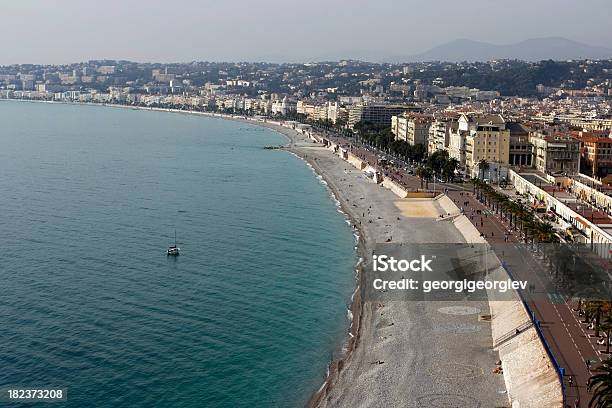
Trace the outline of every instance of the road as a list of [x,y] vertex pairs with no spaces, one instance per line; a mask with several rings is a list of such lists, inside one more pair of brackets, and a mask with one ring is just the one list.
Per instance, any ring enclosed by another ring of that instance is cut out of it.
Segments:
[[[605,347],[597,345],[596,340],[589,335],[592,331],[587,330],[586,324],[581,323],[576,311],[576,305],[560,297],[545,299],[541,296],[534,296],[535,300],[527,301],[536,318],[541,322],[540,328],[558,364],[565,369],[564,385],[566,392],[566,403],[570,406],[588,407],[588,403],[591,397],[586,385],[592,371],[587,367],[586,360],[593,362],[590,368],[596,368],[603,359],[598,350]],[[527,265],[524,258],[526,253],[520,233],[510,226],[508,222],[492,212],[483,204],[479,202],[471,191],[471,186],[448,183],[437,183],[436,190],[445,192],[455,203],[458,207],[463,209],[474,226],[482,233],[498,256],[507,266],[516,279],[529,281],[534,287],[535,292],[544,293],[547,282],[543,281],[544,273],[535,274],[527,267],[542,267],[534,257]],[[351,152],[372,165],[377,165],[379,156],[386,154],[370,147],[358,146],[353,140],[342,137],[334,137],[327,134],[329,138]],[[421,189],[421,181],[418,177],[407,174],[401,166],[386,165],[384,172],[409,190]]]
[[[581,323],[574,309],[577,305],[569,303],[559,297],[547,300],[540,296],[533,296],[536,300],[527,302],[541,324],[541,329],[544,336],[560,366],[565,368],[566,401],[571,406],[576,400],[580,400],[580,407],[587,407],[591,396],[586,387],[587,382],[591,374],[585,363],[587,359],[593,361],[593,367],[603,360],[597,349],[605,347],[596,345],[595,339],[589,337],[585,325]],[[480,203],[470,191],[449,191],[448,195],[459,207],[463,207],[466,214],[473,224],[486,238],[499,258],[503,260],[516,279],[526,280],[535,285],[535,292],[543,293],[547,283],[542,280],[543,273],[535,273],[525,266],[538,267],[539,263],[536,259],[525,262],[525,254],[530,252],[525,250],[519,232],[510,227],[509,223]],[[571,376],[573,385],[568,385]]]
[[[560,297],[550,299],[534,296],[535,300],[527,301],[536,318],[541,322],[540,328],[556,360],[565,370],[564,384],[566,392],[566,401],[569,406],[587,407],[591,397],[586,386],[588,380],[592,373],[585,363],[587,359],[593,362],[590,368],[595,368],[603,359],[598,350],[605,347],[597,345],[596,340],[589,335],[592,331],[587,330],[586,324],[581,323],[575,309],[578,306]],[[530,254],[526,259],[520,232],[510,227],[508,222],[492,212],[483,204],[479,202],[471,191],[470,187],[459,184],[436,183],[436,190],[446,192],[459,208],[463,209],[472,223],[483,235],[495,251],[499,258],[503,260],[516,279],[529,281],[534,287],[535,292],[544,293],[547,285],[541,278],[545,273],[534,274],[530,268],[541,268],[540,263]],[[353,140],[341,137],[329,137],[337,143],[370,164],[377,165],[379,156],[386,154],[370,147],[358,146]],[[386,165],[384,169],[385,173],[406,188],[417,191],[422,186],[420,178],[409,174],[400,166]]]

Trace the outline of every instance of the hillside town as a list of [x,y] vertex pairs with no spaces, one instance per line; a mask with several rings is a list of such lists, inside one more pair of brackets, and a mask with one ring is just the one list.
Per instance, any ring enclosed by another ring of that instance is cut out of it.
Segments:
[[[480,63],[419,63],[396,65],[345,60],[338,62],[295,64],[193,62],[182,64],[159,64],[122,61],[92,61],[61,66],[23,64],[0,67],[0,98],[78,103],[116,104],[143,107],[159,107],[296,121],[360,140],[383,151],[400,154],[411,163],[422,167],[426,179],[479,179],[486,183],[514,186],[517,193],[530,196],[530,205],[556,219],[559,236],[578,242],[612,244],[612,60],[544,61],[537,63],[503,60]],[[452,171],[438,174],[426,165],[425,159],[441,152],[452,161]]]
[[[481,178],[485,183],[502,185],[513,184],[519,194],[530,194],[530,204],[558,220],[558,234],[573,241],[612,244],[612,130],[612,61],[594,60],[532,63],[504,60],[481,63],[419,63],[396,65],[345,60],[338,62],[294,64],[244,63],[213,63],[157,64],[120,61],[97,61],[59,66],[25,64],[0,67],[0,98],[81,103],[117,104],[144,107],[160,107],[297,121],[350,137],[354,136],[384,151],[402,153],[411,163],[422,162],[426,179],[444,178],[444,174],[433,174],[423,161],[437,152],[443,152],[452,162],[452,180]],[[512,75],[520,79],[520,87],[508,85]],[[580,215],[591,210],[591,217]]]
[[[612,60],[552,61],[530,62],[503,60],[480,63],[446,63],[378,64],[349,60],[337,62],[294,64],[196,62],[180,64],[160,64],[119,61],[97,61],[59,66],[22,64],[0,67],[0,100],[10,100],[109,105],[148,109],[175,110],[262,122],[299,132],[357,167],[366,176],[404,198],[414,193],[437,197],[442,192],[458,213],[440,213],[440,220],[464,217],[504,262],[524,256],[516,249],[525,244],[577,245],[589,253],[576,258],[597,264],[609,280],[612,254]],[[571,327],[562,333],[539,329],[540,322],[562,322],[567,316],[586,319],[583,304],[564,304],[556,308],[525,299],[529,322],[536,328],[561,380],[585,383],[590,377],[590,359],[581,359],[605,343],[609,353],[611,341],[602,335],[593,313],[588,314],[588,335],[584,337],[585,328]],[[558,269],[568,269],[562,257],[537,247]],[[577,389],[566,388],[562,397],[581,399]],[[513,274],[529,273],[516,266]],[[604,361],[598,353],[592,363]],[[572,373],[566,378],[562,365]],[[575,350],[565,342],[574,341]],[[513,337],[521,333],[512,329]]]

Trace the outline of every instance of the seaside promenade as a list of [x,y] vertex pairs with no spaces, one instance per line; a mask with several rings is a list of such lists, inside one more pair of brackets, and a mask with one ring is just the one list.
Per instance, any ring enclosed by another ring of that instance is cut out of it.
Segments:
[[[435,302],[411,302],[390,300],[381,302],[363,302],[358,319],[360,327],[353,342],[356,346],[350,355],[339,363],[334,377],[323,386],[324,391],[313,405],[329,407],[363,406],[378,407],[398,406],[419,407],[424,406],[509,407],[508,396],[504,376],[496,371],[499,354],[492,348],[493,340],[490,322],[479,318],[488,313],[489,307],[486,301],[453,304],[467,313],[448,313],[448,305]],[[354,167],[330,150],[289,128],[271,123],[262,123],[237,117],[208,115],[266,126],[286,135],[291,139],[287,149],[305,159],[326,181],[361,234],[362,240],[360,255],[367,260],[377,242],[412,243],[466,243],[461,230],[450,222],[439,222],[448,211],[435,200],[426,200],[400,198],[390,190],[372,181],[362,170]],[[391,168],[383,171],[403,185],[415,187],[421,183],[418,178],[401,174]],[[352,151],[377,166],[377,155],[375,151],[353,145]]]
[[[312,399],[310,406],[333,407],[360,406],[373,407],[408,406],[509,407],[511,400],[523,407],[562,407],[560,386],[544,350],[532,328],[521,339],[505,342],[503,364],[509,371],[499,371],[500,354],[494,343],[519,321],[509,315],[515,309],[521,319],[529,319],[518,302],[513,301],[506,306],[498,303],[466,301],[450,306],[466,312],[448,314],[448,304],[394,300],[373,302],[364,299],[356,292],[352,309],[354,318],[348,343],[349,353],[331,364],[329,377]],[[327,136],[310,131],[296,131],[277,122],[257,123],[283,133],[291,140],[286,149],[305,159],[322,176],[360,232],[360,256],[367,260],[377,242],[389,242],[405,244],[477,242],[479,233],[466,220],[456,224],[446,214],[460,211],[449,199],[409,199],[385,182],[378,184],[364,171],[371,165],[405,188],[418,189],[421,181],[417,178],[405,175],[391,166],[379,166],[375,149],[352,145],[341,138],[334,140],[334,146],[319,143]],[[496,332],[494,341],[488,313],[501,314],[494,324]],[[353,161],[342,151],[348,151],[363,160],[362,166]],[[314,134],[317,144],[307,139]]]
[[[529,316],[523,309],[517,296],[516,300],[509,303],[505,301],[486,304],[481,310],[490,310],[495,321],[495,341],[489,339],[488,351],[494,353],[502,342],[504,367],[509,369],[509,377],[504,379],[509,388],[498,392],[504,394],[512,390],[511,400],[517,404],[520,400],[521,407],[562,406],[561,387],[559,379],[545,350],[536,333],[535,328],[522,328],[529,320]],[[414,191],[424,188],[418,177],[409,175],[399,167],[379,162],[380,152],[370,147],[357,145],[342,137],[327,133],[322,136],[333,141],[334,145],[325,151],[336,160],[341,157],[340,163],[345,163],[346,155],[343,151],[356,156],[369,166],[378,170],[387,179],[391,179],[402,188],[408,191]],[[454,230],[460,229],[460,235],[467,234],[470,243],[474,239],[484,242],[484,235],[472,225],[475,221],[461,215],[462,220],[454,221],[460,214],[460,205],[444,203],[444,199],[439,201],[429,199],[436,211],[406,211],[401,214],[412,221],[416,218],[429,218],[430,223],[441,224],[446,224],[447,228]],[[490,406],[490,402],[481,405],[475,401],[463,398],[460,393],[450,396],[443,394],[440,396],[430,397],[417,401],[412,401],[408,404],[388,400],[389,404],[379,406],[422,406],[425,401],[432,406]],[[354,391],[349,392],[346,388],[342,391],[337,391],[343,389],[341,381],[336,381],[334,386],[326,393],[327,399],[322,401],[321,406],[376,406],[381,396],[372,400],[367,400],[366,404],[359,404],[357,400],[350,400],[354,395]],[[398,242],[409,243],[447,242],[445,232],[439,231],[430,224],[416,229],[414,224],[402,226],[412,233],[407,240]],[[356,383],[368,390],[368,395],[375,391],[368,388],[382,380],[378,378],[374,381],[367,382],[363,373],[368,371],[366,367],[362,366],[354,372],[354,378],[349,377],[351,364],[347,364],[344,368],[344,374],[338,378],[343,379],[349,384]],[[438,185],[438,191],[442,190],[449,194],[455,190],[459,194],[464,190],[463,186],[443,183]],[[422,207],[424,203],[413,200],[400,199],[405,202],[398,206],[411,209]],[[427,334],[427,330],[418,330],[422,334],[421,339],[426,338],[437,343],[446,336],[440,337],[439,333]],[[364,306],[363,325],[377,317],[375,309],[368,314],[368,302]],[[409,311],[409,316],[414,316],[417,311],[411,309],[408,301],[397,307]],[[439,378],[431,378],[422,385],[426,389],[433,391],[431,384],[438,382]],[[500,407],[508,406],[508,394],[504,401],[492,406]],[[374,344],[365,344],[365,349],[370,350],[374,348]],[[435,316],[425,315],[426,319],[435,322]],[[419,344],[419,339],[411,339],[411,344]],[[360,354],[359,348],[348,360]],[[516,328],[518,334],[524,332],[529,333],[521,336],[514,334]],[[397,217],[396,225],[400,226],[401,217]],[[391,199],[398,203],[397,197],[391,194]],[[458,344],[449,345],[447,350],[451,350]],[[366,356],[361,355],[358,361],[363,362]],[[447,336],[456,340],[456,333]],[[449,242],[465,242],[462,236],[459,240]],[[467,223],[474,232],[468,232]],[[340,394],[337,400],[333,398],[335,394]],[[372,329],[362,331],[365,333],[372,332]],[[384,302],[385,307],[393,302]],[[382,336],[383,340],[388,340],[387,336]],[[397,242],[395,235],[392,242]],[[364,172],[358,171],[362,177]],[[443,342],[439,344],[446,348]],[[384,360],[374,360],[375,363]],[[410,360],[404,363],[410,365]],[[513,333],[510,337],[509,330]],[[365,343],[362,338],[360,343]],[[400,193],[400,197],[406,197]],[[361,385],[360,380],[365,382]],[[494,343],[498,345],[493,348]],[[469,377],[466,373],[462,375]],[[321,140],[321,136],[316,139]],[[459,399],[455,398],[460,395]]]
[[[510,226],[508,222],[493,212],[476,198],[470,190],[460,191],[455,190],[446,193],[471,219],[472,223],[491,245],[493,250],[512,272],[517,280],[524,279],[535,285],[536,299],[528,302],[530,308],[541,323],[541,330],[557,361],[565,370],[564,383],[567,403],[571,406],[587,407],[591,397],[587,389],[586,384],[594,369],[603,359],[599,350],[606,348],[597,344],[595,339],[590,337],[574,309],[577,305],[560,298],[543,299],[546,295],[544,287],[548,284],[540,279],[541,273],[534,273],[533,268],[541,268],[530,252],[523,249],[520,233]],[[592,361],[591,368],[587,367],[586,360]]]
[[[587,381],[604,358],[600,351],[606,347],[598,345],[595,338],[588,331],[575,310],[576,305],[564,299],[544,299],[546,282],[536,280],[532,283],[533,278],[540,275],[533,274],[529,267],[538,267],[538,262],[532,258],[528,268],[523,259],[528,252],[521,248],[522,239],[519,233],[497,214],[492,212],[471,193],[471,185],[437,184],[437,191],[443,191],[459,208],[463,208],[472,225],[482,234],[500,259],[513,274],[515,279],[524,279],[535,285],[535,290],[543,295],[536,301],[529,301],[528,305],[534,316],[541,323],[540,328],[558,364],[565,370],[564,382],[566,402],[570,406],[587,407],[591,397],[587,389]],[[376,165],[381,153],[372,148],[355,145],[352,140],[328,134],[338,143],[367,162]],[[421,180],[415,176],[407,174],[396,166],[388,166],[385,174],[410,191],[422,188]]]
[[[492,350],[491,323],[480,319],[480,315],[489,313],[487,301],[456,302],[376,301],[365,299],[362,305],[360,324],[354,349],[342,362],[313,402],[313,406],[328,407],[396,407],[452,406],[471,407],[508,407],[509,403],[503,375],[495,372],[499,358],[496,351]],[[363,244],[360,254],[366,260],[370,258],[375,244],[385,242],[412,244],[423,243],[460,243],[465,241],[460,231],[451,224],[439,221],[439,215],[444,211],[434,199],[421,200],[401,199],[389,190],[374,182],[361,171],[340,158],[329,149],[297,137],[292,130],[277,128],[294,140],[289,149],[309,162],[318,174],[322,175],[360,232]]]

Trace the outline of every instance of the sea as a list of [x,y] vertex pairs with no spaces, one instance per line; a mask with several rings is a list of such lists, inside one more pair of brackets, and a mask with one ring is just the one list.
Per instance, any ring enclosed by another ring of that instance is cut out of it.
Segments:
[[[83,407],[302,407],[322,384],[331,358],[341,351],[348,332],[356,260],[354,232],[325,184],[302,159],[282,150],[264,150],[265,146],[286,143],[284,137],[268,129],[243,123],[195,115],[99,106],[0,101],[0,389],[65,389],[66,400],[52,406]],[[181,256],[167,257],[164,250],[176,240]],[[0,395],[0,406],[25,406],[8,400]]]

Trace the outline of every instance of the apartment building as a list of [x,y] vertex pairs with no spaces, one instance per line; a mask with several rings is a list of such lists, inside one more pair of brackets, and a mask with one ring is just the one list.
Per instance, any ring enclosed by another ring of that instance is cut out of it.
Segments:
[[392,121],[392,116],[397,116],[407,111],[418,111],[419,109],[410,105],[375,104],[371,103],[360,103],[350,107],[348,115],[348,127],[353,128],[359,121],[366,121],[378,125],[390,126]]
[[509,158],[509,164],[512,166],[523,166],[532,167],[533,147],[530,141],[530,129],[519,122],[514,121],[506,122],[506,129],[508,129],[510,133]]
[[439,116],[434,118],[430,125],[429,130],[427,148],[429,155],[439,150],[449,150],[450,144],[450,138],[451,132],[456,131],[458,127],[458,123],[456,118],[448,116]]
[[595,177],[605,177],[612,173],[612,138],[593,133],[579,131],[581,132],[573,132],[572,135],[581,142],[581,171]]
[[392,131],[394,134],[396,140],[402,140],[412,145],[419,144],[427,145],[430,125],[433,118],[431,116],[415,113],[405,113],[403,114],[392,117]]
[[490,178],[494,180],[500,177],[504,177],[507,170],[509,159],[510,132],[506,127],[506,122],[501,115],[487,115],[481,116],[462,114],[458,121],[458,130],[466,132],[465,141],[465,163],[466,173],[473,177],[479,177],[479,163],[484,159],[489,165],[489,172]]
[[348,120],[348,109],[344,106],[337,102],[327,102],[326,107],[327,115],[327,119],[331,121],[331,122],[335,124],[339,122],[346,123]]
[[346,123],[348,116],[348,110],[338,102],[315,102],[317,101],[310,102],[301,100],[296,103],[296,112],[305,116],[312,120],[328,120],[335,124],[339,121]]
[[466,141],[470,131],[459,129],[458,123],[456,128],[451,129],[449,140],[449,156],[458,160],[460,167],[465,167],[466,163]]
[[548,174],[566,174],[570,175],[578,173],[580,168],[580,142],[572,137],[570,134],[557,132],[549,134],[541,132],[531,132],[529,140],[533,146],[534,152],[534,167],[541,172]]
[[281,99],[277,99],[272,102],[271,111],[274,114],[285,115],[291,112],[296,112],[296,103],[290,100],[286,96]]

